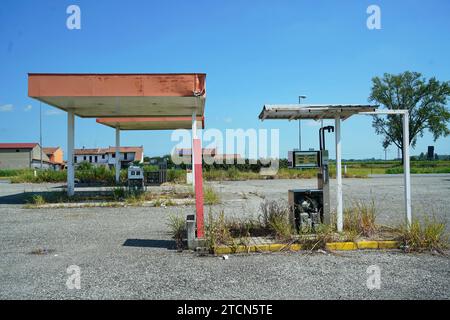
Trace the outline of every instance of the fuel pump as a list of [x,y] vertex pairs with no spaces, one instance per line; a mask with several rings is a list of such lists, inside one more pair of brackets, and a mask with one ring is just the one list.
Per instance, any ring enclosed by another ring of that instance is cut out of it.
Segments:
[[334,132],[334,126],[327,126],[319,129],[319,151],[292,151],[288,156],[291,168],[318,168],[317,181],[317,189],[297,189],[289,190],[288,195],[288,199],[291,209],[290,219],[297,231],[304,230],[312,230],[321,223],[330,224],[330,197],[329,174],[329,166],[328,151],[325,146],[325,132]]

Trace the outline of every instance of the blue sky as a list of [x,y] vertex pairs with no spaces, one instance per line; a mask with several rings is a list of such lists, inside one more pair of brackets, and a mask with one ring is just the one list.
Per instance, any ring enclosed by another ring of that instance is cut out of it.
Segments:
[[[445,0],[416,1],[412,0],[383,1],[379,0],[319,1],[275,1],[247,0],[169,1],[131,0],[127,1],[3,0],[0,7],[0,142],[34,142],[39,140],[39,103],[27,97],[27,72],[107,73],[206,72],[207,76],[206,124],[208,128],[276,128],[280,129],[280,156],[285,156],[288,150],[298,146],[298,126],[296,122],[278,121],[261,122],[256,118],[264,104],[296,103],[299,94],[306,94],[308,103],[367,103],[373,76],[381,76],[384,72],[397,73],[408,70],[421,72],[426,77],[435,76],[442,81],[450,80],[450,18],[450,2]],[[384,157],[380,136],[376,136],[368,116],[358,116],[345,121],[342,128],[344,158]],[[94,119],[76,119],[76,147],[93,147],[114,145],[114,129],[97,125]],[[168,153],[174,144],[170,142],[170,132],[138,132],[122,132],[122,145],[144,145],[146,156]],[[43,145],[66,147],[66,114],[43,104]],[[450,154],[450,136],[433,143],[431,135],[425,134],[411,153],[416,154],[426,150],[427,145],[434,144],[438,154]],[[81,30],[66,29],[66,8],[73,3],[81,8]],[[366,28],[367,8],[371,3],[381,7],[381,30],[370,30]],[[317,125],[306,121],[303,126],[303,148],[317,147]],[[387,155],[392,158],[398,152],[391,146]]]

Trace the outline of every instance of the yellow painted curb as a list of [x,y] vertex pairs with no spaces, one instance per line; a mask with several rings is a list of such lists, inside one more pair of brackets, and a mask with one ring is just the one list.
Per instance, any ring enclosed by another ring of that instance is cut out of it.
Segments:
[[356,243],[359,250],[360,249],[378,249],[378,241],[360,241]]
[[398,249],[400,247],[400,243],[397,241],[378,241],[378,248],[381,249]]
[[329,250],[339,250],[341,251],[354,250],[358,249],[356,243],[352,242],[335,242],[333,243],[328,243],[326,244],[326,248]]
[[[301,244],[282,244],[276,243],[274,244],[266,244],[246,246],[244,245],[234,246],[219,246],[214,248],[214,253],[218,255],[238,253],[261,252],[277,252],[285,250],[298,251],[302,250]],[[357,242],[334,242],[325,244],[327,250],[345,251],[363,249],[398,249],[401,244],[397,241],[361,241]]]
[[260,245],[256,245],[255,247],[255,251],[258,252],[270,251],[270,245],[268,244],[264,244]]
[[219,246],[221,247],[215,247],[214,249],[214,253],[219,255],[228,254],[232,253],[231,247],[223,246]]
[[302,248],[303,247],[299,244],[293,244],[290,246],[290,250],[295,251],[300,251]]

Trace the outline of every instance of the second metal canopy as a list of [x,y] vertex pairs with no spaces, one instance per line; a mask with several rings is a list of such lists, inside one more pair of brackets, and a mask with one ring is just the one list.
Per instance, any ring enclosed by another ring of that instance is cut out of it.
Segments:
[[310,119],[316,120],[325,119],[335,119],[338,115],[340,119],[344,120],[355,114],[363,112],[373,112],[380,106],[376,105],[348,104],[286,104],[284,105],[265,105],[259,115],[259,119],[263,120],[270,119],[283,119],[287,120]]

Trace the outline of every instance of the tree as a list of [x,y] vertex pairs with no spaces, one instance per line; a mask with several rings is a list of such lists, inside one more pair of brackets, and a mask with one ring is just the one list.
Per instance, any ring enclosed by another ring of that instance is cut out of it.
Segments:
[[[375,77],[372,80],[372,88],[369,101],[378,103],[388,109],[405,109],[409,110],[409,142],[412,147],[415,146],[418,138],[423,136],[425,130],[431,132],[435,141],[442,136],[449,136],[450,130],[447,125],[450,120],[450,113],[446,106],[450,93],[450,82],[439,82],[434,76],[427,81],[420,73],[407,71],[397,75],[384,73],[383,78]],[[394,144],[402,150],[402,164],[404,159],[403,144],[402,115],[388,115],[385,117],[374,116],[372,124],[377,134],[384,136],[383,147],[386,148],[392,144]]]

